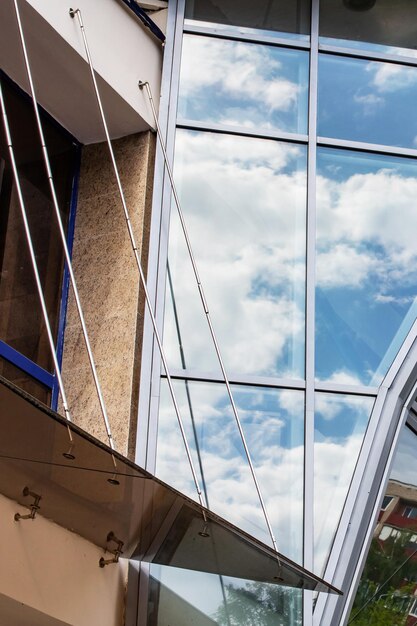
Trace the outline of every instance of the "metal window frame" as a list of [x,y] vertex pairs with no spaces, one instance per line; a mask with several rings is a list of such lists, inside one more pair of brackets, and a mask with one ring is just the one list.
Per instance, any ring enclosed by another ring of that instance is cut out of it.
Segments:
[[[70,256],[72,258],[73,245],[74,241],[76,213],[78,200],[78,194],[81,166],[81,145],[76,141],[76,153],[74,163],[72,186],[67,231],[67,244]],[[64,346],[64,340],[70,283],[70,274],[67,263],[65,261],[63,278],[57,337],[56,345],[57,349],[57,358],[60,369],[62,365]],[[54,376],[54,384],[52,390],[51,408],[57,411],[59,395],[59,388],[56,376]]]
[[[51,408],[55,410],[58,404],[59,388],[56,375],[46,370],[2,340],[0,340],[0,356],[30,376],[37,382],[41,383],[51,391]],[[75,153],[74,159],[67,233],[67,243],[71,253],[74,237],[75,219],[78,195],[78,184],[80,172],[81,154],[81,143],[40,105],[38,104],[41,115],[74,145]],[[59,305],[58,326],[56,341],[56,347],[58,363],[62,364],[66,315],[69,284],[69,276],[68,269],[65,262],[61,288],[61,296]],[[26,101],[32,103],[32,98],[0,68],[0,81],[6,82],[13,91]]]
[[[317,392],[375,398],[374,404],[326,566],[325,577],[348,590],[345,598],[338,599],[319,595],[313,611],[313,593],[304,593],[303,626],[327,626],[331,624],[345,624],[367,552],[379,503],[382,499],[399,431],[405,419],[405,400],[412,390],[407,402],[417,390],[413,387],[417,374],[417,336],[417,321],[408,333],[381,385],[377,387],[362,385],[356,386],[315,380],[315,246],[316,160],[318,147],[324,147],[417,159],[417,150],[317,136],[318,66],[320,55],[334,55],[417,67],[417,58],[322,44],[319,33],[319,0],[312,0],[310,41],[260,36],[199,24],[184,23],[184,0],[171,0],[169,4],[168,25],[162,84],[162,92],[169,95],[161,100],[160,122],[165,134],[168,155],[173,158],[176,128],[278,140],[306,145],[308,150],[306,251],[306,361],[305,381],[230,374],[232,384],[270,388],[303,390],[305,395],[304,534],[304,566],[312,566],[314,542],[313,528],[314,498],[314,422],[315,396]],[[310,51],[308,135],[263,131],[176,118],[182,41],[183,33]],[[162,376],[159,357],[154,350],[151,326],[145,319],[144,344],[142,356],[141,389],[136,460],[151,471],[155,470],[160,380]],[[171,190],[163,174],[162,152],[157,148],[148,274],[149,285],[154,299],[157,319],[162,332],[165,298],[165,280],[168,240]],[[139,579],[139,606],[135,595],[135,619],[127,624],[146,624],[147,599],[149,570],[142,565],[134,577]],[[222,379],[210,373],[189,369],[172,371],[172,377],[179,380],[221,383]]]

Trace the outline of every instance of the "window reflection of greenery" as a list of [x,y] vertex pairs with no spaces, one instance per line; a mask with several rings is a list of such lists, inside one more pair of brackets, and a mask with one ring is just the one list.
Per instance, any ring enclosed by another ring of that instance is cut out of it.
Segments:
[[417,577],[417,549],[409,553],[411,543],[417,527],[393,534],[382,544],[378,537],[374,537],[352,610],[350,619],[348,623],[357,626],[409,626],[408,617],[415,599],[414,593]]
[[226,585],[227,603],[227,614],[224,606],[220,605],[214,617],[220,626],[301,626],[302,621],[300,612],[294,610],[300,601],[300,592],[297,590],[259,583],[246,583],[245,587],[238,588],[231,584]]

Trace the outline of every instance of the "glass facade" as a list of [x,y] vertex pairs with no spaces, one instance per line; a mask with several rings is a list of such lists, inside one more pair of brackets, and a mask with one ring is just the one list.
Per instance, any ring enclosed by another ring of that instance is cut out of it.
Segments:
[[[409,1],[402,2],[401,28],[397,28],[392,3],[382,0],[313,1],[312,8],[301,2],[263,4],[192,0],[179,4],[173,22],[182,35],[174,48],[171,78],[172,100],[167,118],[177,188],[209,308],[245,436],[280,551],[318,574],[332,575],[343,538],[347,536],[361,477],[375,434],[387,377],[416,320],[416,248],[414,242],[417,189],[417,130],[413,113],[417,80],[417,59],[406,25],[416,10]],[[165,198],[161,208],[168,228],[159,238],[161,262],[164,342],[192,456],[208,506],[266,543],[271,543],[206,320],[175,205]],[[151,568],[149,623],[161,626],[181,605],[192,623],[311,626],[317,601],[297,591],[159,568]],[[163,372],[150,445],[157,475],[195,499],[195,488]]]

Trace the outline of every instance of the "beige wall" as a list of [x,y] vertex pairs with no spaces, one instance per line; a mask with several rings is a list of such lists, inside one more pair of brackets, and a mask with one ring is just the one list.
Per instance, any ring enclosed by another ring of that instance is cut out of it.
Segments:
[[[131,454],[136,434],[137,407],[143,309],[142,292],[139,288],[139,275],[129,239],[121,203],[106,144],[94,144],[83,149],[73,253],[73,265],[92,347],[117,450],[124,454]],[[154,138],[150,131],[122,138],[114,142],[114,148],[132,224],[145,268],[146,264],[154,152]],[[89,365],[73,296],[70,291],[66,326],[62,374],[74,422],[107,443],[106,435]]]
[[104,551],[79,536],[38,515],[35,520],[14,521],[15,512],[27,513],[26,509],[0,495],[0,517],[2,521],[1,542],[1,557],[3,565],[0,569],[0,619],[2,626],[57,626],[62,624],[72,626],[119,626],[123,624],[126,571],[126,560],[100,569],[98,562]]

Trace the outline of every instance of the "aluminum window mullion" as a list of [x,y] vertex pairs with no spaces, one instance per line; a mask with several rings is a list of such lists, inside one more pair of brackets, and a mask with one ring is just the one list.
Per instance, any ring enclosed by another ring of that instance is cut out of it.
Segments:
[[345,48],[328,44],[319,44],[319,52],[325,54],[332,54],[338,56],[360,58],[369,61],[377,61],[417,67],[417,57],[389,54],[385,54],[382,52],[373,52],[370,50],[361,50],[354,48]]
[[[269,377],[246,375],[237,375],[232,373],[228,373],[229,382],[234,385],[250,386],[254,387],[277,388],[300,390],[305,390],[305,382],[301,380]],[[201,372],[191,369],[171,369],[170,372],[172,379],[200,382],[215,383],[224,384],[224,378],[215,374],[205,372]],[[166,378],[162,372],[162,378]]]
[[254,138],[285,141],[289,143],[293,143],[306,144],[308,141],[308,136],[303,134],[282,132],[278,130],[269,132],[265,131],[253,130],[243,127],[226,125],[209,122],[210,121],[204,122],[194,120],[183,119],[178,121],[177,128],[189,130],[193,130],[204,131],[237,136],[242,136]]
[[323,147],[328,147],[353,151],[374,153],[383,154],[389,156],[394,156],[412,158],[417,158],[417,150],[410,148],[382,145],[384,144],[376,144],[342,139],[323,137],[319,136],[317,139],[318,146]]
[[[231,384],[238,385],[271,388],[278,388],[300,390],[305,390],[307,384],[302,380],[263,376],[249,375],[230,372],[229,377]],[[325,393],[340,394],[354,396],[378,397],[378,388],[372,386],[368,387],[334,383],[319,382],[315,382],[315,390]],[[171,379],[194,381],[197,382],[224,383],[223,378],[215,373],[204,372],[191,368],[183,369],[170,369]],[[161,373],[162,378],[165,378],[165,374]]]
[[[157,347],[150,316],[145,308],[141,365],[140,388],[135,453],[135,461],[155,474],[160,386],[161,358]],[[154,303],[154,313],[161,333],[163,326],[163,316],[165,301],[165,282],[167,262],[169,217],[170,213],[170,188],[165,172],[163,153],[160,145],[156,142],[152,207],[147,272],[147,286]],[[160,98],[159,122],[166,136],[166,144],[168,152],[172,156],[175,132],[175,122],[181,52],[181,46],[178,42],[182,40],[183,17],[185,6],[184,0],[170,0],[168,9],[167,32],[161,86],[161,93],[167,94],[168,98]],[[148,624],[148,606],[150,578],[150,565],[142,562],[138,570],[132,570],[132,575],[129,579],[126,613],[126,626],[143,626]]]
[[[307,190],[307,230],[306,253],[306,367],[305,420],[304,481],[304,566],[308,569],[313,569],[314,561],[314,424],[315,398],[315,282],[316,196],[316,160],[317,126],[318,74],[318,39],[319,17],[319,0],[312,0],[311,13],[311,37],[309,87],[309,111],[308,130],[309,134],[308,149]],[[313,609],[313,593],[304,591],[303,614],[303,626],[311,626]]]
[[[135,461],[153,474],[155,471],[161,365],[161,361],[156,344],[149,314],[145,310],[143,339],[138,418],[135,454]],[[170,209],[170,190],[169,181],[165,175],[164,159],[161,147],[157,143],[155,160],[152,208],[147,271],[148,290],[154,302],[154,313],[162,335],[165,302],[165,285]],[[161,93],[169,94],[169,97],[160,99],[159,122],[165,134],[168,153],[172,156],[175,134],[175,122],[181,52],[181,45],[184,9],[184,0],[173,0],[169,6],[167,30],[168,34],[164,57],[164,64],[161,87]]]
[[310,47],[310,42],[306,41],[281,37],[264,36],[254,33],[234,32],[231,30],[223,29],[219,29],[215,27],[196,25],[185,22],[183,34],[189,34],[204,35],[221,39],[236,40],[251,43],[256,43],[302,50],[308,50]]

